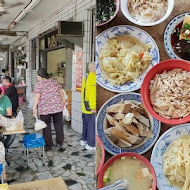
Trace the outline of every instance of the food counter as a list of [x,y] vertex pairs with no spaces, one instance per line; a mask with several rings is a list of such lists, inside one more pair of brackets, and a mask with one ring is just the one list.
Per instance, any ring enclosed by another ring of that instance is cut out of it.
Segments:
[[[163,22],[162,23],[155,26],[147,27],[136,25],[126,19],[126,18],[120,10],[116,17],[107,25],[103,26],[97,28],[97,35],[109,28],[114,26],[121,25],[129,25],[138,27],[150,34],[155,41],[158,47],[160,55],[160,61],[170,59],[165,50],[164,43],[164,38],[163,40],[164,32],[165,28],[172,18],[173,18],[179,14],[190,11],[190,4],[188,0],[178,0],[180,1],[175,1],[175,5],[171,15]],[[106,89],[97,84],[97,111],[99,111],[103,104],[112,97],[119,93],[106,90]],[[161,123],[161,130],[158,138],[166,131],[172,127],[172,125]],[[152,150],[154,146],[151,149],[143,154],[142,155],[146,157],[146,158],[150,160]],[[106,157],[105,162],[113,156],[106,151]],[[140,89],[134,92],[140,93]]]

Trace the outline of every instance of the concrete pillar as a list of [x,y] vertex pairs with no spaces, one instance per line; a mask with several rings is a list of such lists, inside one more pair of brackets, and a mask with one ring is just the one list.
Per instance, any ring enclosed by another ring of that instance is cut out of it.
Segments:
[[73,50],[69,48],[67,48],[66,51],[66,89],[72,89],[72,62]]

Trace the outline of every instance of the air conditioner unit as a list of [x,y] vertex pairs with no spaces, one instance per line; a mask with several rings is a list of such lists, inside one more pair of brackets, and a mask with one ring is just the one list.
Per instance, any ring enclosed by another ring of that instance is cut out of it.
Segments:
[[66,40],[80,47],[83,47],[83,43],[84,29],[84,24],[83,22],[67,21],[58,21],[58,33],[57,37],[58,41],[63,42],[61,41]]

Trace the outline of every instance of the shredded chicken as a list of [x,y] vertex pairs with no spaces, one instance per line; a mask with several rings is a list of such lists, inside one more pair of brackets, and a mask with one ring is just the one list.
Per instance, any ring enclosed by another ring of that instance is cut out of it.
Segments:
[[145,23],[151,23],[156,21],[162,18],[166,13],[168,6],[168,0],[129,0],[128,4],[128,8],[129,12],[134,19],[140,22]]
[[157,74],[151,82],[150,87],[150,99],[153,106],[153,109],[163,117],[168,119],[173,118],[183,118],[189,115],[190,113],[190,73],[181,69],[174,69],[170,71],[165,71],[161,74]]

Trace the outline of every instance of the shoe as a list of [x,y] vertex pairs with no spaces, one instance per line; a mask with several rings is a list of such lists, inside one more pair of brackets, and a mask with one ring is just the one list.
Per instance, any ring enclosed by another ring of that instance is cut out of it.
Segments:
[[86,146],[87,143],[85,142],[87,141],[81,140],[80,143],[81,146]]
[[96,148],[94,147],[92,147],[87,144],[86,144],[85,148],[88,150],[96,150]]
[[55,147],[59,149],[64,147],[60,144],[56,144]]
[[51,151],[52,150],[52,146],[46,146],[45,144],[45,151]]

